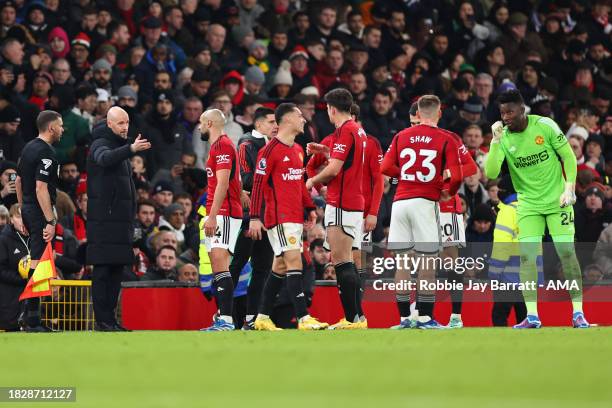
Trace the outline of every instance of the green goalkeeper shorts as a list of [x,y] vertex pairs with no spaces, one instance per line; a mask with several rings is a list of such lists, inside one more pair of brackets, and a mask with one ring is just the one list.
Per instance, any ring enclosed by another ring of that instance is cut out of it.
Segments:
[[528,237],[543,236],[547,225],[550,236],[563,235],[575,235],[574,216],[573,206],[569,206],[564,208],[560,208],[555,212],[544,214],[517,214],[518,231],[519,239]]

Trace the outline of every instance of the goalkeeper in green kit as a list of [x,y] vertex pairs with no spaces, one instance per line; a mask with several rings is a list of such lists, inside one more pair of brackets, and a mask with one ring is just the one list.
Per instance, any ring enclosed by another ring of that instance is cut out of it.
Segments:
[[560,259],[566,279],[578,283],[570,291],[573,307],[573,327],[578,328],[588,328],[589,324],[582,311],[582,281],[580,267],[574,251],[574,220],[573,205],[576,201],[575,190],[575,181],[577,173],[576,159],[565,136],[553,119],[536,115],[527,115],[523,99],[518,90],[510,90],[500,95],[498,101],[502,120],[492,125],[493,137],[485,167],[485,174],[489,179],[498,178],[504,159],[507,163],[513,184],[518,194],[517,218],[520,250],[521,254],[520,273],[522,283],[530,285],[533,290],[523,290],[527,311],[527,318],[513,327],[518,329],[542,327],[537,310],[537,257],[541,250],[541,242],[547,226]]

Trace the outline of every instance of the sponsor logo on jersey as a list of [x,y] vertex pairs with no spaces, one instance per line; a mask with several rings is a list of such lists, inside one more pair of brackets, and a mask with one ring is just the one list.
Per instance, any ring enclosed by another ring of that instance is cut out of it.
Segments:
[[282,179],[285,181],[302,180],[303,176],[304,169],[302,168],[297,169],[293,168],[288,168],[286,173],[282,174]]
[[334,142],[334,146],[333,151],[339,153],[345,153],[346,146],[345,144],[335,143]]
[[539,135],[535,137],[535,142],[537,145],[541,145],[544,144],[544,140],[543,136]]
[[230,163],[230,155],[228,154],[219,154],[221,155],[216,155],[216,162],[217,164],[221,164]]
[[514,164],[516,168],[522,168],[529,167],[540,164],[542,162],[548,160],[549,156],[548,152],[544,150],[544,151],[527,156],[520,156],[515,158]]

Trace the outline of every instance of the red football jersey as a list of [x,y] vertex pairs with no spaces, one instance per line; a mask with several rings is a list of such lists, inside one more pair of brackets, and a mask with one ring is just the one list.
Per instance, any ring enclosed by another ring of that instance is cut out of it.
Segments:
[[341,171],[328,183],[327,198],[327,203],[335,207],[348,211],[364,211],[364,199],[362,191],[362,181],[364,157],[366,140],[366,133],[355,121],[351,119],[342,124],[335,132],[336,137],[331,148],[330,158],[344,161]]
[[371,135],[367,135],[366,140],[365,158],[364,162],[362,180],[362,191],[364,198],[364,215],[377,215],[382,197],[383,185],[378,186],[380,191],[375,191],[376,182],[381,176],[381,166],[383,158],[382,149],[379,141]]
[[242,218],[243,212],[240,197],[242,187],[241,184],[237,153],[234,145],[227,135],[222,135],[211,147],[207,163],[207,181],[208,179],[206,209],[209,215],[213,203],[215,190],[217,185],[217,171],[226,169],[230,171],[230,177],[228,191],[218,214],[235,218]]
[[[254,177],[251,201],[251,214],[256,214],[261,214],[261,204],[265,200],[264,224],[267,229],[282,223],[304,223],[304,209],[314,209],[315,207],[311,198],[305,187],[303,162],[304,154],[303,149],[296,142],[291,146],[285,144],[275,137],[267,146],[261,149],[258,155]],[[251,219],[258,217],[251,215]]]
[[[460,166],[463,178],[471,176],[477,172],[478,167],[469,151],[465,146],[461,138],[456,133],[443,129],[439,130],[445,131],[456,140],[459,147],[458,151]],[[457,193],[449,200],[444,202],[440,202],[440,211],[446,213],[453,213],[462,214],[462,209],[461,200]],[[447,180],[444,185],[445,190],[450,186]]]
[[[394,199],[394,201],[419,197],[439,202],[441,192],[444,188],[443,171],[448,168],[459,168],[458,146],[456,140],[445,131],[441,131],[439,128],[426,125],[418,125],[403,130],[395,136],[384,158],[382,169],[384,173],[390,176],[396,176],[389,169],[399,168],[399,181]],[[456,194],[462,179],[460,171],[451,172],[452,176],[449,191],[452,195]]]

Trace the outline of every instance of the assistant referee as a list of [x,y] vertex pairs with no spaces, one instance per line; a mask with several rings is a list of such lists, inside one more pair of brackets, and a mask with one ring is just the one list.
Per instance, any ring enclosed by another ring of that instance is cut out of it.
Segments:
[[[58,179],[58,163],[55,150],[52,145],[60,140],[64,130],[62,116],[55,111],[45,110],[40,113],[37,118],[38,137],[29,142],[24,148],[18,163],[16,187],[18,201],[21,207],[23,223],[30,235],[30,248],[31,264],[28,277],[31,277],[44,251],[47,242],[52,241],[55,235],[56,218],[54,208],[56,197],[56,187]],[[25,322],[24,330],[30,332],[46,332],[51,330],[41,324],[40,315],[40,298],[28,298],[25,302]]]

